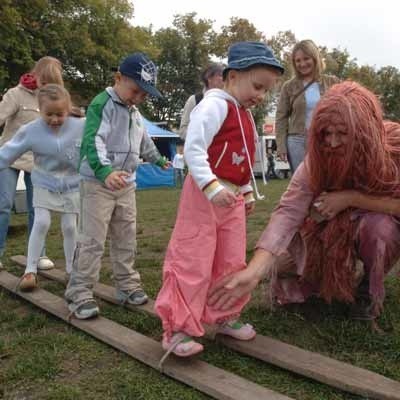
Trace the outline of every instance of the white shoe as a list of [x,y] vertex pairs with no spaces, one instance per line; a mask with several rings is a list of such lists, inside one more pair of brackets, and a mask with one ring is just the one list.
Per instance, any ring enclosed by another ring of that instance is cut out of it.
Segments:
[[0,262],[0,270],[3,269],[4,269],[4,267],[1,261]]
[[54,268],[55,265],[54,264],[47,256],[42,256],[44,257],[40,257],[37,268],[40,270],[48,270]]

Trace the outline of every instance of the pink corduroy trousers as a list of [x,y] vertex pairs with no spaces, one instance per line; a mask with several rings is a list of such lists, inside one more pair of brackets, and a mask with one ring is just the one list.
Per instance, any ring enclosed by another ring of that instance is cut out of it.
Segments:
[[204,335],[203,323],[214,324],[238,317],[250,297],[246,296],[242,298],[229,310],[224,311],[214,310],[207,306],[207,293],[212,283],[226,275],[245,268],[246,238],[246,223],[244,201],[242,195],[238,196],[236,204],[230,208],[218,207],[209,201],[189,174],[185,181],[181,196],[176,222],[167,250],[163,268],[163,284],[155,304],[155,309],[162,321],[164,333],[168,339],[174,332],[183,332],[190,336],[198,337]]

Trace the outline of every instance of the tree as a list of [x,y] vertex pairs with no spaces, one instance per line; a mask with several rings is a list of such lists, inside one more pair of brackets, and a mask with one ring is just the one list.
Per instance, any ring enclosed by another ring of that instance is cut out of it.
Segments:
[[16,84],[21,73],[29,70],[34,61],[45,55],[52,55],[62,61],[68,86],[75,93],[79,93],[81,103],[87,104],[93,96],[111,81],[111,68],[117,66],[122,57],[133,51],[145,49],[152,53],[157,50],[147,45],[152,33],[144,28],[133,28],[129,21],[133,14],[133,7],[128,0],[115,0],[111,1],[101,0],[4,0],[1,5],[2,18],[0,25],[0,32],[8,39],[0,44],[0,54],[4,67],[0,71],[0,81],[2,88]]
[[343,50],[336,48],[329,50],[325,47],[320,48],[321,55],[325,62],[326,66],[325,73],[330,74],[336,76],[341,80],[349,78],[353,74],[359,69],[355,58],[351,58],[347,50]]
[[9,87],[15,85],[18,81],[20,75],[28,70],[33,66],[34,60],[32,52],[33,42],[39,48],[43,50],[42,43],[35,43],[36,39],[32,32],[33,29],[40,17],[46,11],[47,1],[43,0],[22,1],[8,0],[3,0],[0,4],[0,36],[3,40],[0,40],[0,91],[2,92]]
[[229,46],[235,42],[246,41],[265,41],[265,38],[262,32],[258,31],[255,26],[246,19],[242,18],[234,17],[230,19],[230,25],[224,26],[221,29],[221,33],[216,36],[212,48],[213,53],[218,57],[222,58],[226,58]]
[[175,15],[173,23],[173,27],[161,29],[154,34],[154,44],[159,50],[157,61],[159,69],[158,86],[163,95],[162,99],[153,100],[142,107],[144,114],[159,121],[166,121],[173,125],[177,126],[179,121],[181,111],[188,97],[201,89],[200,76],[202,70],[211,60],[211,43],[215,35],[211,20],[201,19],[197,20],[195,12],[184,15]]
[[281,31],[276,34],[270,38],[267,42],[273,51],[275,55],[281,63],[285,69],[285,72],[281,80],[285,80],[289,79],[292,74],[292,70],[291,59],[292,50],[297,41],[295,35],[290,31]]
[[386,67],[382,67],[377,73],[377,83],[378,91],[380,94],[380,99],[383,106],[386,118],[396,121],[400,122],[400,74],[399,70],[392,66],[388,66]]

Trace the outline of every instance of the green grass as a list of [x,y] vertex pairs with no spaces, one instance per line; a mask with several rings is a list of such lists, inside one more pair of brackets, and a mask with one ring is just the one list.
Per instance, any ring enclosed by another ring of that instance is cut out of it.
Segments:
[[[0,290],[0,399],[76,400],[107,399],[153,399],[195,400],[209,397],[169,378],[60,321],[4,290]],[[259,333],[383,374],[395,380],[400,380],[400,307],[399,303],[400,285],[396,279],[390,277],[387,282],[387,297],[384,313],[378,322],[387,330],[385,335],[372,334],[364,323],[351,321],[346,318],[346,306],[339,304],[328,305],[316,300],[299,307],[291,307],[269,311],[264,306],[262,286],[258,289],[244,314],[244,318],[253,324]],[[138,215],[138,243],[137,266],[147,291],[153,298],[160,288],[162,262],[174,222],[180,192],[174,189],[141,191],[137,193]],[[205,341],[206,349],[201,359],[242,376],[259,384],[299,400],[334,400],[361,399],[234,352],[216,343]],[[258,202],[256,211],[248,220],[248,257],[265,226],[271,212],[287,185],[287,181],[272,181],[263,191],[267,196],[267,201]],[[161,338],[161,325],[156,318],[99,302],[104,316],[157,340]],[[25,253],[26,242],[25,229],[25,215],[14,215],[12,221],[6,254],[3,261],[10,272],[20,275],[21,269],[12,265],[9,256]],[[59,220],[56,216],[47,241],[47,254],[54,259],[63,259]],[[63,288],[60,284],[41,279],[41,287],[62,297]],[[101,274],[101,282],[111,283],[111,270],[105,266]]]

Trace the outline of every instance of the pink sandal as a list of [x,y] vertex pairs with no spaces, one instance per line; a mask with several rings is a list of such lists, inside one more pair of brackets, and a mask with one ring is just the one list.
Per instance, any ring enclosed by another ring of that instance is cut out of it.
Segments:
[[200,353],[203,349],[203,345],[197,342],[191,337],[183,333],[178,332],[178,333],[173,334],[170,340],[168,340],[164,337],[162,342],[162,346],[165,351],[172,353],[180,357],[188,357]]

